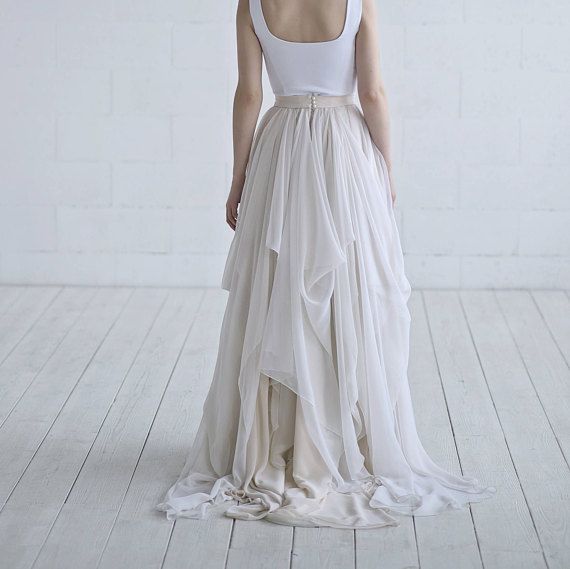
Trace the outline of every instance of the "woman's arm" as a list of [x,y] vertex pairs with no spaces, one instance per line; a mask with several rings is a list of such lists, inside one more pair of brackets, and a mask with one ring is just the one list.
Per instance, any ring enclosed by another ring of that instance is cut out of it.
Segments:
[[387,164],[390,181],[392,199],[393,203],[396,198],[392,181],[392,168],[390,148],[390,124],[386,94],[380,70],[375,0],[362,0],[362,17],[359,30],[356,37],[356,52],[357,86],[358,94],[364,117],[374,143],[379,149]]
[[235,230],[238,212],[238,205],[241,199],[247,163],[262,102],[262,51],[251,20],[248,0],[239,0],[236,17],[237,52],[238,66],[238,82],[235,92],[233,106],[233,172],[231,186],[226,205],[226,220],[230,227]]

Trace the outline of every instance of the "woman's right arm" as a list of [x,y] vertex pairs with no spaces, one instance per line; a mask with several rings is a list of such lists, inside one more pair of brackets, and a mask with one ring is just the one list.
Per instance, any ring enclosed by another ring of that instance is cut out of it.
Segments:
[[356,54],[357,86],[358,94],[364,117],[374,143],[380,151],[387,165],[390,182],[392,201],[395,202],[395,193],[392,180],[392,168],[390,146],[390,125],[386,92],[380,70],[375,0],[362,0],[362,16],[359,30],[356,37]]
[[238,64],[238,82],[235,92],[233,106],[233,168],[231,185],[226,205],[226,220],[230,227],[235,230],[238,212],[238,205],[241,199],[247,163],[262,102],[262,51],[251,20],[248,0],[239,0],[236,17],[237,54]]

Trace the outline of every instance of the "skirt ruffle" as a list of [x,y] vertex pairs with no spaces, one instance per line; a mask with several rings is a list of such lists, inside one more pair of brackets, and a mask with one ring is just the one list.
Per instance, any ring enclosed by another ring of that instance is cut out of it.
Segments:
[[157,508],[173,520],[178,517],[205,518],[209,506],[220,505],[227,516],[242,519],[261,519],[291,525],[367,528],[399,524],[391,514],[432,515],[491,497],[496,488],[483,486],[473,477],[452,475],[431,460],[418,438],[407,377],[410,323],[407,304],[411,290],[405,274],[402,251],[390,195],[386,163],[371,138],[362,114],[356,105],[315,109],[271,107],[263,116],[254,137],[235,232],[222,278],[222,287],[229,291],[213,380],[205,402],[199,428],[181,474]]

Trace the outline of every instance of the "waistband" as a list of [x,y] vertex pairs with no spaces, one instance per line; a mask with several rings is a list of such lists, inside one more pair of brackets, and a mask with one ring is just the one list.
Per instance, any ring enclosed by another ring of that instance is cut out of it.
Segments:
[[353,94],[339,95],[341,96],[331,95],[324,95],[313,93],[298,95],[275,95],[275,101],[274,106],[278,107],[293,108],[300,108],[305,107],[313,109],[319,107],[331,107],[351,105],[355,103]]

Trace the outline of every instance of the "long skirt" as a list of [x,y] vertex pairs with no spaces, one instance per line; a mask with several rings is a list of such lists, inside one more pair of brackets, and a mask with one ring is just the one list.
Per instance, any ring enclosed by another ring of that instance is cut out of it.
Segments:
[[410,323],[407,302],[410,296],[385,160],[373,142],[362,113],[351,96],[278,96],[259,122],[250,153],[236,227],[221,283],[229,293],[221,330],[216,365],[199,427],[180,476],[156,507],[168,517],[208,518],[215,512],[241,520],[265,520],[288,525],[369,528],[400,524],[396,515],[430,516],[490,497],[497,489],[483,486],[474,477],[453,475],[435,463],[427,454],[417,433],[407,375]]

